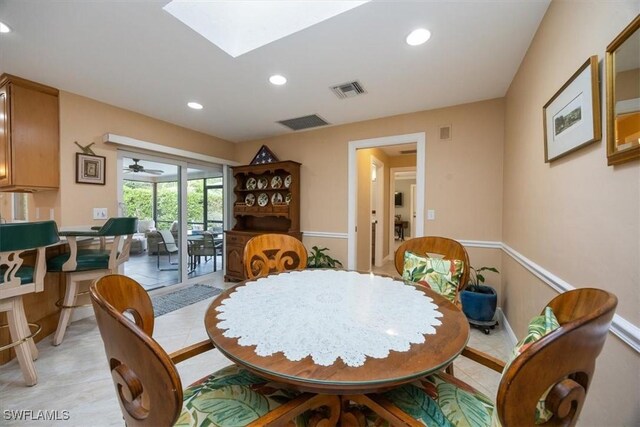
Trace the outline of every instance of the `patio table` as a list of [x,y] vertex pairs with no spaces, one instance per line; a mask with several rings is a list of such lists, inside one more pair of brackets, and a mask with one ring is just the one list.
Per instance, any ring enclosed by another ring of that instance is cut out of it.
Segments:
[[366,394],[389,390],[446,367],[462,352],[469,338],[469,325],[463,313],[449,301],[425,287],[389,277],[343,270],[314,270],[281,273],[243,282],[222,293],[209,307],[205,316],[205,326],[212,343],[228,358],[256,374],[304,392],[340,395],[345,399],[367,404]]

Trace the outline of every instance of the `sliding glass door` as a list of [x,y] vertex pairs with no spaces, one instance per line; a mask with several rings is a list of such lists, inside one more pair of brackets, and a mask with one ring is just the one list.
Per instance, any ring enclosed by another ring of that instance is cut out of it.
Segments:
[[222,167],[217,165],[193,164],[179,160],[123,151],[119,151],[118,159],[120,164],[118,180],[120,187],[119,205],[121,215],[139,217],[139,226],[134,238],[130,259],[124,266],[124,273],[137,281],[148,290],[180,283],[212,278],[212,273],[222,270],[222,224],[223,218],[222,183]]

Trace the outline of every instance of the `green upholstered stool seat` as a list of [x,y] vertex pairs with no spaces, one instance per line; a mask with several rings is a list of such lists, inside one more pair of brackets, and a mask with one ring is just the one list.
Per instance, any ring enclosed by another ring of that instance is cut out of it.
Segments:
[[[78,251],[76,259],[77,265],[75,271],[102,270],[108,268],[110,252],[111,251],[95,249],[83,249]],[[62,272],[62,265],[69,260],[70,253],[64,253],[48,260],[47,263],[48,271],[53,272]]]
[[[430,427],[451,427],[455,426],[478,427],[488,427],[492,425],[492,416],[495,404],[487,397],[464,382],[443,372],[424,377],[420,380],[383,393],[384,397],[391,401],[397,407],[413,418]],[[389,426],[390,424],[365,408],[365,415],[368,426]]]
[[[34,272],[34,268],[31,266],[26,266],[22,265],[17,271],[15,275],[21,279],[21,285],[33,283]],[[0,284],[4,282],[4,276],[6,272],[7,268],[0,268]]]
[[[41,329],[39,324],[29,323],[24,309],[23,296],[44,291],[44,279],[46,272],[46,247],[59,241],[56,223],[52,221],[0,224],[0,312],[6,313],[7,325],[9,329],[10,343],[0,347],[0,351],[8,353],[12,347],[27,385],[31,386],[37,384],[37,373],[34,361],[38,356],[38,351],[33,338]],[[23,252],[35,250],[35,259],[32,265],[26,265],[33,257],[23,257]]]
[[[175,426],[198,426],[229,427],[244,426],[298,396],[298,392],[277,387],[268,380],[255,375],[237,365],[233,365],[222,369],[196,382],[184,390],[183,399],[183,409]],[[306,425],[305,421],[306,417],[303,413],[296,421],[297,427]]]

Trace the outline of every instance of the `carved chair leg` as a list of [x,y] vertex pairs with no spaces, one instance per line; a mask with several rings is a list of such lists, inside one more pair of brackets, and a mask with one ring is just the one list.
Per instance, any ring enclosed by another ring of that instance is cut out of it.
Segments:
[[[69,323],[73,308],[63,308],[62,307],[58,324],[53,340],[53,345],[58,346],[63,341],[65,333]],[[71,274],[66,274],[66,287],[65,294],[62,305],[69,307],[76,305],[76,297],[78,289],[78,282],[74,280]]]

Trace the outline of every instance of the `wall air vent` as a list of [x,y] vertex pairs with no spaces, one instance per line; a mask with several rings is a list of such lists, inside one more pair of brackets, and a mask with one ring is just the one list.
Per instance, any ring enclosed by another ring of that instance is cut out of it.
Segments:
[[442,140],[451,140],[452,138],[452,129],[451,125],[442,125],[444,126],[440,126],[439,131],[440,136],[439,139]]
[[328,125],[329,123],[314,113],[313,115],[306,116],[290,119],[279,121],[277,122],[293,130],[299,130]]
[[339,99],[343,99],[350,98],[366,93],[365,89],[362,86],[358,81],[352,81],[354,82],[349,82],[330,87],[332,91]]

